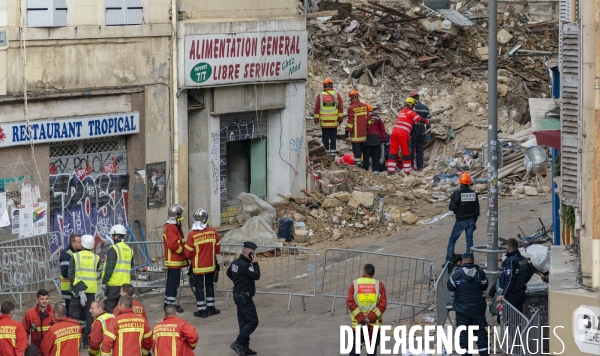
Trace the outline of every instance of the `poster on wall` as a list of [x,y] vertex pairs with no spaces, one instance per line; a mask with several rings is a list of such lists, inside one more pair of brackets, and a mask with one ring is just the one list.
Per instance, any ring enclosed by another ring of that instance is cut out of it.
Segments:
[[7,193],[4,192],[0,193],[0,227],[6,227],[10,225],[10,221],[8,213],[7,205],[6,194]]
[[33,235],[33,207],[32,203],[27,205],[19,205],[19,237],[21,238],[25,237],[29,237]]
[[20,223],[19,214],[19,209],[15,208],[13,208],[11,213],[12,217],[12,234],[14,234],[18,235],[19,233],[19,227]]
[[165,177],[166,167],[166,162],[157,162],[157,163],[146,164],[147,190],[147,208],[154,208],[164,206],[166,205],[165,187],[166,181]]
[[45,202],[41,202],[33,204],[33,225],[34,235],[38,235],[47,233],[47,203]]

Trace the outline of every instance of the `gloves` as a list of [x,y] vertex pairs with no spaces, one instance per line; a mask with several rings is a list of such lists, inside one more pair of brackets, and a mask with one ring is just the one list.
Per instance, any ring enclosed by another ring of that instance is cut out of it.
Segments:
[[106,297],[105,296],[106,285],[102,284],[104,285],[101,285],[96,295],[96,299],[102,300]]
[[441,122],[441,118],[431,118],[433,119],[429,119],[429,123],[432,124],[436,124]]
[[77,294],[79,294],[79,300],[81,305],[85,308],[87,301],[87,297],[85,293],[85,291],[81,291]]
[[347,138],[345,139],[349,138],[349,132],[347,131],[345,131],[344,136],[344,138]]

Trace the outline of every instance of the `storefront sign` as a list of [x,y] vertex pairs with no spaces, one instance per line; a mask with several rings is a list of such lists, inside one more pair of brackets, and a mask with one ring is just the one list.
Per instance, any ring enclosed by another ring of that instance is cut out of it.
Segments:
[[30,121],[28,126],[27,122],[6,123],[0,124],[0,148],[19,145],[25,145],[33,143],[44,143],[79,140],[94,138],[113,136],[132,134],[139,132],[139,112],[130,112],[107,115],[49,120],[40,120]]
[[573,336],[576,344],[581,352],[596,355],[600,355],[600,307],[582,305],[573,312]]
[[290,31],[288,32],[267,32],[236,34],[196,35],[185,36],[185,85],[189,87],[214,86],[238,83],[267,82],[302,79],[307,78],[307,31]]

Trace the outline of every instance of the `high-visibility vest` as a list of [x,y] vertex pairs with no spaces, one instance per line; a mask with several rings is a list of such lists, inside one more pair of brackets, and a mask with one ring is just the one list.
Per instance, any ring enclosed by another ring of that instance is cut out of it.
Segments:
[[337,128],[338,126],[339,111],[338,110],[337,94],[333,91],[323,91],[320,96],[320,114],[319,112],[320,126],[323,127],[328,127]]
[[[63,278],[61,274],[60,281],[60,290],[63,291],[67,291],[70,289],[71,285],[69,278]],[[73,251],[69,249],[66,253],[72,257],[73,255]]]
[[97,275],[97,267],[100,259],[99,256],[88,250],[82,250],[77,252],[73,255],[75,266],[75,277],[73,282],[73,286],[77,285],[81,281],[83,281],[87,287],[84,293],[94,294],[98,292]]
[[[114,318],[114,315],[107,312],[97,317],[96,320],[100,321],[102,329],[102,333],[103,335],[107,333],[107,323],[110,319]],[[98,355],[102,352],[100,352],[101,348],[101,343],[100,346],[98,350],[93,350],[90,348],[88,348],[88,353],[91,355]]]
[[361,277],[353,282],[354,284],[354,297],[355,301],[358,306],[352,313],[351,317],[352,319],[352,326],[355,327],[359,325],[358,321],[354,317],[360,313],[368,314],[372,310],[378,317],[375,323],[370,323],[370,325],[381,325],[382,319],[382,314],[377,307],[380,298],[379,287],[379,281],[373,278]]
[[[119,287],[125,284],[129,284],[131,280],[131,262],[133,258],[133,250],[123,242],[121,241],[109,247],[115,250],[117,257],[117,262],[114,269],[112,274],[107,284],[109,286],[114,286]],[[104,278],[104,274],[106,270],[106,260],[104,263],[104,268],[102,274],[102,279]]]

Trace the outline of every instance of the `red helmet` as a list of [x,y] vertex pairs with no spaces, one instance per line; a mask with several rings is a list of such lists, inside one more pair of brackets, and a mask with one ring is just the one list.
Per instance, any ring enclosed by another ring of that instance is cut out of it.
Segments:
[[357,96],[359,95],[358,91],[357,91],[353,89],[353,90],[350,91],[348,95],[350,97]]
[[472,182],[472,180],[468,172],[462,172],[460,175],[458,180],[459,184],[463,184],[470,185]]
[[414,97],[412,98],[416,97],[419,97],[419,92],[415,91],[411,92],[409,95],[409,97]]
[[339,163],[341,165],[354,165],[354,156],[352,153],[348,153],[341,157],[340,156]]

